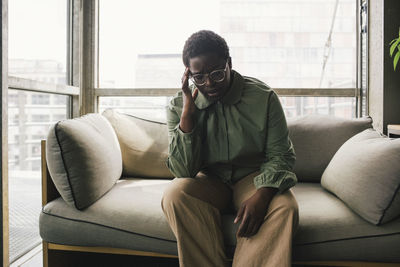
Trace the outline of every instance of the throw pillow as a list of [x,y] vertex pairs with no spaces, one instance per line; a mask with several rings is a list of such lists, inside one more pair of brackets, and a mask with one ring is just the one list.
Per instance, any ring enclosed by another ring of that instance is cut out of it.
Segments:
[[107,109],[102,113],[111,123],[118,137],[122,152],[123,170],[123,175],[128,177],[153,178],[172,178],[174,177],[167,167],[165,162],[168,156],[168,132],[166,123],[157,122],[139,118],[131,115],[120,113],[112,109]]
[[341,146],[330,162],[323,174],[321,182],[322,186],[333,193],[346,203],[353,210],[366,220],[374,224],[379,225],[389,221],[400,215],[400,139],[394,139],[388,138],[371,129],[367,129],[351,138]]
[[120,147],[115,133],[110,123],[101,114],[90,114],[77,118],[68,120],[60,121],[51,128],[48,135],[46,145],[46,158],[49,171],[53,181],[62,198],[69,204],[80,210],[89,206],[104,195],[108,191],[112,188],[116,181],[121,177],[122,169],[122,161]]

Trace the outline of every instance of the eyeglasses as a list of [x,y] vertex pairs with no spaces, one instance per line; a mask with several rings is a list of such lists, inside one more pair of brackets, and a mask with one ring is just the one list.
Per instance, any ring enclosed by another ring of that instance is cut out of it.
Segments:
[[207,78],[208,76],[212,81],[217,82],[221,82],[225,79],[226,71],[228,65],[228,61],[224,69],[215,70],[208,74],[198,74],[190,75],[191,80],[198,86],[202,86],[206,84]]

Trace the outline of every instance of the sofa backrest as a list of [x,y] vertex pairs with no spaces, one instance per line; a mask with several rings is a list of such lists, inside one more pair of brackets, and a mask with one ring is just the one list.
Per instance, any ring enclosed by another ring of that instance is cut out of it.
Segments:
[[[304,182],[320,182],[321,177],[323,172],[336,152],[344,142],[356,134],[368,128],[372,128],[372,119],[369,117],[354,119],[347,119],[324,115],[308,115],[306,116],[288,120],[289,135],[293,143],[296,154],[296,162],[294,169],[299,181]],[[112,109],[108,109],[101,114],[108,119],[116,132],[121,147],[123,166],[123,176],[157,178],[173,178],[165,164],[168,154],[168,147],[167,128],[166,123],[155,122],[139,118],[126,114],[120,113]]]
[[356,134],[368,128],[372,128],[372,119],[368,117],[353,119],[347,119],[324,115],[309,115],[307,116],[286,120],[288,121],[289,135],[293,143],[296,155],[296,162],[294,168],[296,174],[299,182],[320,182],[321,177],[325,169],[334,155],[344,142]]

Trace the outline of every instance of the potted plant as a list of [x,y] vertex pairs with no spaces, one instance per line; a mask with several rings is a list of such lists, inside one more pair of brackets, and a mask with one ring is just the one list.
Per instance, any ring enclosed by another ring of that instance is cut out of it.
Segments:
[[400,57],[400,27],[399,30],[399,36],[391,41],[389,44],[390,46],[390,55],[392,58],[394,54],[393,62],[393,66],[395,71]]

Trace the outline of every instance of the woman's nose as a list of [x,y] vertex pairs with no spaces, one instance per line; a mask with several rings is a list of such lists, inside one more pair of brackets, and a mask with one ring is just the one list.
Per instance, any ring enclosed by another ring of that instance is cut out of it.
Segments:
[[206,78],[206,85],[205,83],[206,87],[212,87],[210,86],[214,85],[215,82],[211,79],[210,78],[208,75]]

